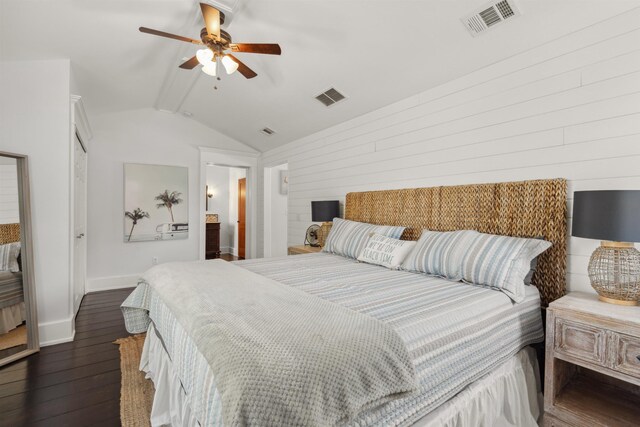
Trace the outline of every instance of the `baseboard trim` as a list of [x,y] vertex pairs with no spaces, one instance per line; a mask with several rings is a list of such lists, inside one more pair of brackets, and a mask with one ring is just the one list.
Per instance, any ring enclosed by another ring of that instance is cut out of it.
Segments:
[[74,320],[75,315],[66,319],[38,324],[38,329],[40,345],[42,347],[73,341],[75,335]]
[[125,276],[114,276],[94,278],[88,279],[85,291],[85,295],[87,293],[110,290],[120,289],[124,288],[135,287],[140,279],[140,275],[127,275]]

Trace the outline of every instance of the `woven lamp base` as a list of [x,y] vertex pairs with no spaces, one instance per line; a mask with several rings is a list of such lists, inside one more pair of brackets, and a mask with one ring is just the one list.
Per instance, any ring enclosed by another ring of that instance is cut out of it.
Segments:
[[599,295],[599,299],[608,303],[623,305],[637,305],[640,298],[640,252],[634,247],[633,243],[603,241],[592,255],[589,262],[588,271],[592,286]]
[[327,237],[332,227],[332,222],[323,222],[318,233],[318,237],[319,245],[320,247],[324,247],[326,240]]

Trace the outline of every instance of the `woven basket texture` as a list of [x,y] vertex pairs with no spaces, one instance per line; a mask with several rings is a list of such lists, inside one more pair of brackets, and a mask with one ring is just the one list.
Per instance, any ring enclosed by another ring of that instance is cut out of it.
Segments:
[[20,241],[20,224],[16,223],[10,224],[0,224],[0,244],[5,244]]
[[612,248],[600,246],[593,253],[589,261],[588,271],[592,287],[596,290],[598,294],[608,298],[624,301],[640,301],[640,252],[635,247],[627,248]]

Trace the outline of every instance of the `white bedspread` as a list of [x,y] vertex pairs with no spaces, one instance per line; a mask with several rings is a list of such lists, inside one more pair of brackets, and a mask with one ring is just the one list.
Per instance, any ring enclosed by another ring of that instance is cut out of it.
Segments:
[[[459,427],[480,426],[503,427],[537,427],[542,410],[542,397],[538,364],[535,353],[531,347],[527,347],[486,375],[468,386],[457,395],[415,423],[413,427]],[[154,427],[166,426],[199,427],[198,421],[190,407],[189,400],[174,369],[173,364],[164,350],[161,341],[156,335],[155,328],[150,324],[139,368],[154,382],[156,390],[150,424]]]

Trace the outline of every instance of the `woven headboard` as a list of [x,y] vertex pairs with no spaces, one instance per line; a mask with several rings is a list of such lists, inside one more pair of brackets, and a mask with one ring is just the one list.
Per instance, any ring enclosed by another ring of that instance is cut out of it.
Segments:
[[552,247],[539,257],[537,269],[531,282],[539,289],[544,306],[565,294],[566,282],[566,252],[567,232],[566,217],[567,205],[566,201],[567,185],[565,179],[552,179],[499,183],[425,188],[348,193],[346,197],[345,219],[376,224],[399,225],[408,227],[401,238],[408,240],[416,240],[423,229],[442,231],[472,229],[486,233],[519,237],[541,237],[553,243]]
[[0,244],[12,243],[20,241],[20,224],[16,223],[10,224],[0,224]]

